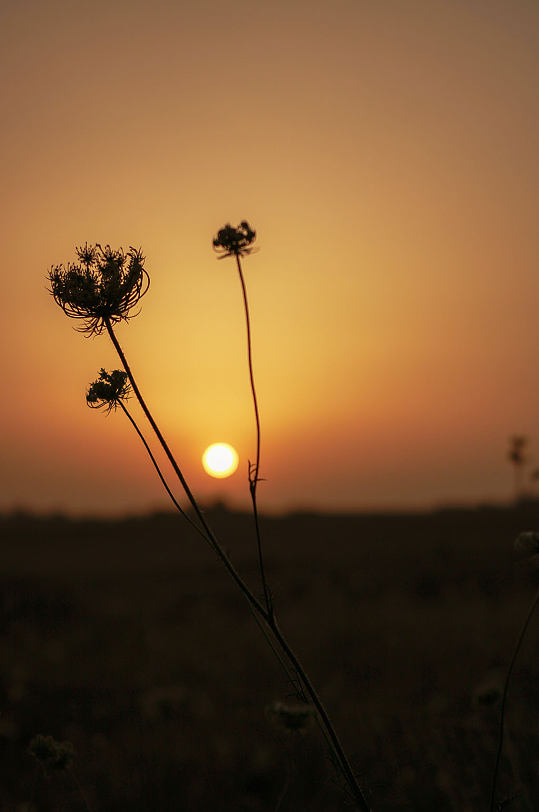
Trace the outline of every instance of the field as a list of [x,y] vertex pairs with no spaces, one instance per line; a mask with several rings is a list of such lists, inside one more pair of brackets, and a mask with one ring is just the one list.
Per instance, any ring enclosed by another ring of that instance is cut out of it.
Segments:
[[[0,675],[0,810],[7,812],[99,810],[234,812],[334,812],[350,809],[316,725],[297,734],[280,728],[271,703],[295,701],[288,682],[240,596],[217,559],[177,517],[161,514],[143,518],[109,521],[85,521],[17,515],[1,518],[2,665]],[[503,675],[519,628],[539,581],[533,562],[518,561],[512,545],[520,530],[539,528],[539,504],[530,502],[513,509],[442,510],[426,514],[333,516],[302,514],[262,519],[268,571],[281,626],[318,687],[375,812],[399,810],[438,812],[488,810]],[[539,616],[532,623],[511,684],[499,795],[510,812],[539,809]],[[250,516],[215,509],[207,514],[241,572],[255,584],[256,564]],[[70,741],[76,750],[73,771],[45,773],[26,750],[36,733]]]

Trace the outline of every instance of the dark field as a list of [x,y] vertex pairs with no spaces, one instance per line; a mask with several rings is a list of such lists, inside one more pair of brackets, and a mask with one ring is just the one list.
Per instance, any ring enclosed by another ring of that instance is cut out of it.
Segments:
[[[2,668],[0,674],[0,809],[11,812],[46,810],[118,810],[280,812],[327,812],[349,808],[317,727],[296,735],[280,729],[266,709],[276,700],[291,701],[290,687],[237,590],[213,554],[176,517],[163,515],[111,523],[18,517],[1,519]],[[262,520],[268,571],[281,625],[319,689],[375,811],[412,810],[435,812],[488,810],[503,673],[538,580],[535,568],[516,560],[512,542],[521,530],[539,529],[539,505],[532,503],[513,509],[442,511],[430,514],[333,517],[302,515]],[[510,812],[539,810],[539,616],[533,622],[512,679],[500,790]],[[207,514],[241,572],[254,583],[256,568],[250,516],[217,511]],[[73,773],[56,772],[47,777],[26,750],[31,738],[40,733],[71,741],[76,753]]]

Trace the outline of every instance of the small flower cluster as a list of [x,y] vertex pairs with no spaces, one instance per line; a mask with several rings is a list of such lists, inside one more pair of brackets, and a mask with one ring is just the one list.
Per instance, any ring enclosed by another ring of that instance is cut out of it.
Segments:
[[528,443],[527,437],[518,435],[516,435],[510,438],[510,448],[507,454],[509,460],[516,465],[522,465],[525,461],[525,449]]
[[253,251],[251,246],[256,237],[256,232],[252,230],[247,221],[243,221],[235,228],[227,224],[218,232],[217,236],[213,241],[213,246],[215,251],[221,254],[220,259],[233,255],[237,257],[249,254]]
[[122,249],[114,250],[107,246],[85,244],[84,248],[76,248],[78,262],[52,267],[49,273],[50,290],[56,302],[68,316],[83,320],[84,324],[82,331],[89,335],[101,333],[108,322],[113,324],[130,318],[132,309],[146,292],[149,286],[149,277],[144,267],[144,257],[141,251],[131,247],[126,253]]
[[531,556],[539,554],[539,532],[535,531],[526,531],[520,533],[515,542],[515,550],[520,553],[525,553]]
[[61,742],[57,741],[51,736],[45,736],[40,734],[35,736],[29,744],[28,751],[46,770],[53,770],[57,771],[66,770],[71,767],[75,755],[73,746],[70,741]]
[[289,732],[303,732],[307,729],[315,715],[315,712],[312,706],[305,703],[296,703],[292,704],[275,701],[266,710],[267,715],[276,726],[280,729]]
[[87,405],[93,408],[105,408],[109,413],[113,408],[116,409],[120,402],[128,397],[130,392],[130,386],[126,372],[119,370],[115,370],[109,373],[102,368],[97,379],[89,387],[86,397]]

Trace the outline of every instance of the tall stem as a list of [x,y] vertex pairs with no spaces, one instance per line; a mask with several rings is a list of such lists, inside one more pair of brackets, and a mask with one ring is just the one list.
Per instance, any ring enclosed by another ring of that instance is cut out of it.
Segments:
[[278,627],[274,619],[269,623],[273,633],[299,676],[309,697],[316,709],[327,734],[328,739],[337,757],[343,775],[358,805],[358,809],[364,812],[370,812],[370,808],[356,779],[343,748],[327,712],[305,670]]
[[493,775],[491,792],[490,807],[490,812],[495,812],[495,802],[496,786],[503,746],[504,735],[505,715],[509,685],[513,670],[525,636],[529,625],[536,608],[539,604],[539,589],[532,602],[520,631],[506,675],[500,711],[500,722],[498,744],[496,759]]
[[145,438],[139,428],[136,422],[122,401],[118,400],[119,405],[130,422],[143,444],[146,450],[163,486],[169,497],[179,512],[187,521],[206,541],[210,541],[198,525],[195,524],[187,513],[181,507],[168,485],[152,452]]
[[273,615],[273,605],[270,591],[266,579],[262,548],[257,501],[257,486],[259,479],[261,436],[260,417],[254,377],[252,354],[252,346],[249,308],[246,287],[239,254],[236,254],[236,262],[242,290],[246,323],[248,362],[250,383],[255,417],[256,431],[256,456],[253,470],[249,466],[249,487],[252,503],[258,554],[260,574],[262,583],[266,607],[269,615]]
[[[142,442],[149,457],[167,494],[176,508],[179,512],[197,532],[214,549],[212,542],[199,526],[195,524],[182,508],[172,492],[149,445],[135,420],[121,399],[118,403]],[[292,687],[296,692],[300,690],[300,683],[295,683],[290,672],[290,663],[285,660],[282,653],[278,649],[276,642],[271,635],[264,620],[259,616],[250,603],[249,607],[252,613],[253,617],[277,659],[288,679],[290,680]]]
[[110,321],[106,318],[105,326],[127,374],[133,390],[142,409],[156,435],[184,490],[202,526],[210,541],[213,548],[232,577],[253,608],[260,613],[264,619],[268,621],[268,616],[264,607],[252,593],[239,574],[222,548],[206,520],[181,471],[171,451],[144,400],[124,354],[114,332]]

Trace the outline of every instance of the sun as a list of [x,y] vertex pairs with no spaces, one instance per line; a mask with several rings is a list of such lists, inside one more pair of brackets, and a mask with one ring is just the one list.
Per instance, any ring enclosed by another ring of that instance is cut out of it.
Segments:
[[230,445],[226,443],[219,442],[211,445],[205,450],[202,457],[202,461],[204,469],[210,476],[217,478],[224,478],[233,474],[236,470],[238,466],[238,455],[235,449]]

